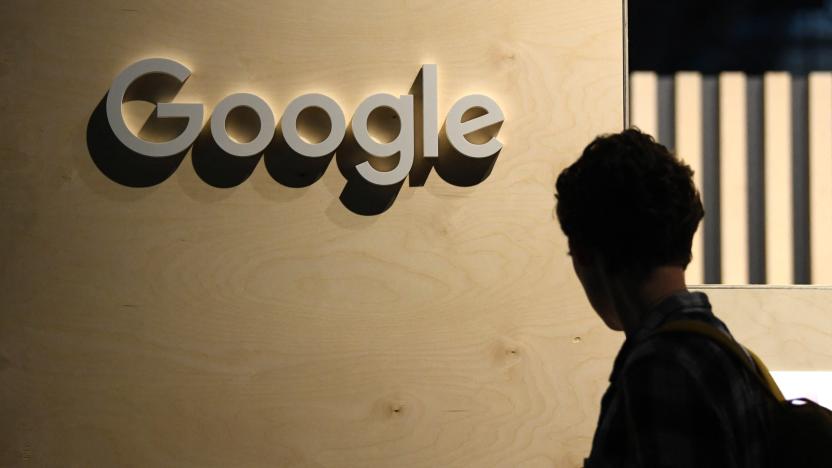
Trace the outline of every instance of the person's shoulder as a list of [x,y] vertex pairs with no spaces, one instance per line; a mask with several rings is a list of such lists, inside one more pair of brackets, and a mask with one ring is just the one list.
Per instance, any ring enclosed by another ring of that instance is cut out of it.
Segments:
[[627,360],[629,364],[640,363],[645,359],[649,360],[656,359],[664,360],[685,361],[690,360],[703,363],[730,357],[714,340],[706,336],[694,332],[680,333],[668,333],[658,332],[646,337],[636,344]]
[[[739,386],[747,390],[752,386],[747,366],[738,361],[737,357],[707,336],[695,333],[655,333],[636,345],[622,367],[622,377],[626,378],[629,374],[660,374],[655,377],[660,380],[662,374],[669,374],[667,378],[682,376],[684,380],[709,393],[718,394],[734,394]],[[723,333],[728,333],[727,329],[723,329]]]

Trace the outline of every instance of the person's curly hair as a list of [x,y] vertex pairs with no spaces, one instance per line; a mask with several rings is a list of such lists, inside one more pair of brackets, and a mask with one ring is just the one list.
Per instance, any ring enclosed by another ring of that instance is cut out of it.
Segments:
[[612,274],[628,274],[643,277],[656,267],[667,265],[686,267],[690,261],[692,238],[704,213],[700,196],[693,182],[691,168],[675,157],[668,149],[637,129],[629,129],[620,133],[600,136],[587,146],[578,160],[561,172],[556,183],[557,214],[562,230],[569,239],[571,246],[579,246],[594,254],[600,254]]

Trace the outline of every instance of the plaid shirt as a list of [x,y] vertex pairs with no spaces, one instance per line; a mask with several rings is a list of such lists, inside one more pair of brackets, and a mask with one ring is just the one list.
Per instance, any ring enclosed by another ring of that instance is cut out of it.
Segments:
[[666,299],[654,309],[638,332],[626,340],[616,358],[609,386],[602,400],[600,417],[589,458],[585,460],[585,468],[612,467],[637,467],[758,468],[766,465],[768,424],[764,390],[750,373],[733,356],[706,337],[691,333],[653,334],[659,326],[672,320],[685,319],[702,320],[730,334],[724,324],[713,315],[706,294],[683,292]]

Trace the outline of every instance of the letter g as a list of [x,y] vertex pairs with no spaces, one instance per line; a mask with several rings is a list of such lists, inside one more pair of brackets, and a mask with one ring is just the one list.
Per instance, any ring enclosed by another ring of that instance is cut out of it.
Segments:
[[153,58],[139,61],[129,66],[116,77],[107,95],[106,108],[107,118],[110,126],[118,140],[128,148],[136,153],[150,157],[166,157],[183,152],[195,141],[201,129],[203,117],[203,105],[197,104],[157,103],[156,115],[160,118],[187,118],[188,122],[184,131],[177,137],[167,142],[161,143],[150,142],[140,138],[128,129],[122,111],[122,104],[128,87],[140,77],[150,74],[164,74],[175,78],[182,84],[191,74],[190,70],[183,65],[171,59]]

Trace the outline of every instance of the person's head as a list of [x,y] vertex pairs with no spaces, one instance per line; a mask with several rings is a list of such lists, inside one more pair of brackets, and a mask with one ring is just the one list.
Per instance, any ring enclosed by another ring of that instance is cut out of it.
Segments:
[[621,320],[617,317],[608,286],[612,280],[622,281],[636,288],[661,267],[676,267],[682,270],[690,263],[692,238],[704,212],[699,194],[694,185],[692,170],[651,137],[634,128],[619,133],[598,137],[587,146],[578,160],[562,171],[556,182],[557,216],[563,231],[567,235],[574,268],[592,305],[607,325],[616,330],[622,330]]

